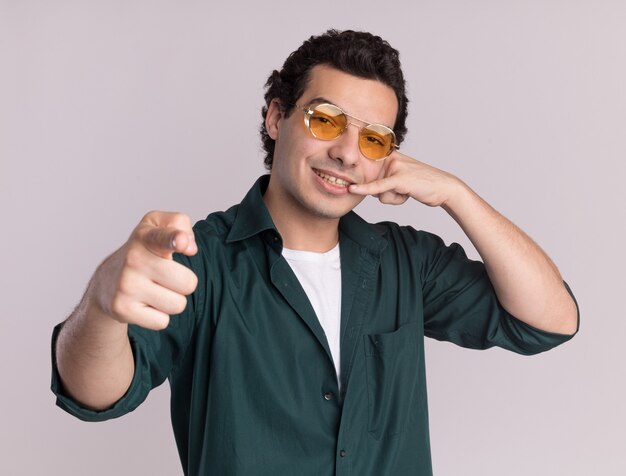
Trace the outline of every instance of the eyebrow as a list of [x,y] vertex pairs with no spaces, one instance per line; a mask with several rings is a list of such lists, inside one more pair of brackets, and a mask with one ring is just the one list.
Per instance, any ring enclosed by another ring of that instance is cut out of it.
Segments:
[[310,104],[329,103],[335,105],[335,103],[326,98],[322,97],[317,97],[307,102]]

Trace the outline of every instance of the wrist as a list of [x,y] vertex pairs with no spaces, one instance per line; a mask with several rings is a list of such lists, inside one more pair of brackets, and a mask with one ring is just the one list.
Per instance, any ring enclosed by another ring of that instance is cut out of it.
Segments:
[[100,267],[92,277],[84,296],[75,314],[80,323],[76,324],[86,329],[90,329],[92,333],[98,334],[104,336],[109,336],[111,341],[123,340],[127,333],[127,324],[117,319],[109,306],[105,306],[105,303],[112,302],[113,296],[107,296],[106,276],[101,276],[101,271]]
[[452,176],[447,197],[441,205],[442,208],[449,214],[455,218],[463,205],[468,203],[471,199],[474,193],[468,185],[457,177]]

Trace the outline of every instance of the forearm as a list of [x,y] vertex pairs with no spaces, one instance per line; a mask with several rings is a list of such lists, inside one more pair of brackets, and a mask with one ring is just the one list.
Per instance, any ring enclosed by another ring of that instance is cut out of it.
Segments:
[[471,241],[484,261],[487,272],[500,302],[508,312],[529,325],[547,331],[573,335],[577,325],[577,314],[575,304],[563,284],[562,279],[557,267],[540,247],[520,229],[494,209],[460,180],[454,193],[443,207],[458,223]]
[[575,304],[565,287],[557,268],[539,246],[512,223],[492,208],[465,184],[455,176],[395,151],[385,162],[378,179],[364,184],[354,184],[349,187],[350,192],[363,195],[375,195],[383,203],[402,204],[410,197],[428,206],[441,206],[458,222],[481,256],[500,302],[510,314],[536,328],[557,333],[574,334],[577,326],[577,312]]
[[56,350],[57,366],[65,392],[86,407],[98,410],[108,408],[123,396],[129,387],[134,374],[134,360],[127,332],[127,324],[119,323],[101,311],[93,302],[89,289],[77,308],[67,320],[58,336]]

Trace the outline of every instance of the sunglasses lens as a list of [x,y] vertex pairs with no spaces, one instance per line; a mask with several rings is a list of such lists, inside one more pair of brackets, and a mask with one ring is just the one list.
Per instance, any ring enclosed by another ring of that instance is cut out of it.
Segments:
[[335,139],[340,136],[347,126],[347,118],[343,112],[338,108],[330,104],[320,104],[312,107],[309,119],[309,128],[313,135],[319,139],[330,140]]
[[392,152],[395,141],[394,132],[382,125],[372,124],[362,129],[360,133],[359,142],[359,148],[364,156],[372,160],[379,160],[385,158]]

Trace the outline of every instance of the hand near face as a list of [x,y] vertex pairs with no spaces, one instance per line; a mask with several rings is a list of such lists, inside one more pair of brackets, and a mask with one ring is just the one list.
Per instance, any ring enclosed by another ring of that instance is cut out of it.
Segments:
[[368,183],[352,185],[348,188],[351,193],[362,195],[372,195],[378,198],[380,202],[387,204],[401,205],[410,197],[424,204],[432,207],[439,206],[444,206],[462,182],[453,175],[407,156],[398,152],[393,152],[386,160],[377,179]]

